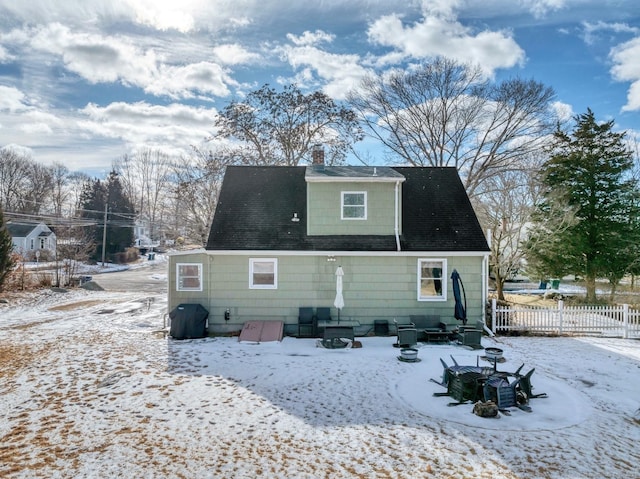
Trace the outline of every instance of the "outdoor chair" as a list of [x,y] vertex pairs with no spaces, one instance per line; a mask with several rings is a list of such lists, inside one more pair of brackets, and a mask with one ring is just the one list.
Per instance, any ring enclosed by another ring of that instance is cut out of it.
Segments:
[[518,380],[513,381],[510,385],[504,377],[493,376],[489,378],[486,382],[483,389],[485,401],[494,401],[500,410],[518,406],[517,405],[516,396],[516,387],[518,384]]
[[316,337],[316,318],[313,311],[313,307],[299,307],[298,326],[298,337]]
[[331,321],[330,307],[318,307],[316,311],[316,320],[319,321]]
[[531,377],[535,370],[535,367],[526,374],[519,379],[520,383],[520,388],[525,395],[527,399],[538,398],[544,398],[548,397],[546,393],[534,394],[532,393],[533,387],[531,383]]
[[462,345],[471,347],[473,349],[482,349],[481,341],[482,335],[482,330],[476,327],[470,326],[460,326],[458,334],[458,340]]
[[394,318],[394,322],[396,323],[397,337],[396,347],[408,347],[413,346],[417,344],[417,337],[418,333],[414,323],[402,324],[398,324]]

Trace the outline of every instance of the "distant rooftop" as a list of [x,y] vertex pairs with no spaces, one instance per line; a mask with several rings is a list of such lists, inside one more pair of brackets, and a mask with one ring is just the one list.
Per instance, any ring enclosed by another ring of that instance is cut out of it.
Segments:
[[404,181],[405,177],[390,167],[362,166],[328,166],[320,164],[306,166],[305,180],[308,182],[316,182],[329,181],[333,182],[340,181],[344,181],[389,182]]

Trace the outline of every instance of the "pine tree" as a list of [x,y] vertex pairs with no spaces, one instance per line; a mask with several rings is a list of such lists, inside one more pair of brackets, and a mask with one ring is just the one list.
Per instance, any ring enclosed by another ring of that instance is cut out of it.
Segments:
[[122,252],[133,245],[134,238],[133,223],[135,212],[132,202],[125,194],[117,172],[112,170],[106,182],[107,201],[109,210],[111,212],[107,230],[107,252],[111,254]]
[[[624,134],[613,132],[613,121],[598,124],[592,111],[588,109],[587,113],[575,116],[576,126],[570,134],[559,131],[555,132],[556,146],[553,154],[543,167],[543,180],[548,189],[544,202],[540,206],[534,229],[530,238],[528,255],[531,262],[546,271],[573,273],[585,278],[587,289],[587,301],[596,301],[595,278],[607,277],[614,286],[630,268],[638,254],[639,234],[635,226],[640,215],[637,186],[630,173],[633,165],[632,154],[624,142]],[[553,231],[553,237],[549,239],[550,225],[558,224],[558,212],[570,212],[572,220],[564,223],[564,228]]]
[[4,213],[0,207],[0,291],[7,276],[13,268],[14,264],[12,257],[13,244],[11,236],[6,226],[4,219]]
[[103,252],[105,205],[107,212],[106,235],[106,243],[104,247],[105,256],[111,256],[117,253],[124,251],[133,244],[133,227],[134,209],[132,203],[125,195],[117,173],[113,170],[105,182],[97,180],[87,185],[82,194],[83,217],[95,219],[98,224],[94,231],[93,239],[96,247],[92,257],[96,260],[100,260]]

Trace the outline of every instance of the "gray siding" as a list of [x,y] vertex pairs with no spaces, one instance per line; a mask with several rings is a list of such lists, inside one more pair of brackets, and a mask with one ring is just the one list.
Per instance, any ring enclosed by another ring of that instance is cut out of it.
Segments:
[[[337,320],[337,311],[333,306],[335,295],[335,270],[340,264],[344,271],[344,290],[345,306],[340,315],[342,319],[358,320],[363,326],[372,325],[375,319],[407,321],[410,315],[423,314],[438,314],[444,322],[457,323],[452,314],[454,302],[450,278],[453,269],[457,269],[464,283],[467,299],[467,315],[470,321],[482,320],[484,313],[482,287],[482,257],[448,257],[437,254],[425,254],[418,256],[339,256],[335,262],[327,261],[327,256],[257,255],[248,256],[207,253],[171,256],[169,271],[169,311],[180,303],[200,302],[210,313],[210,329],[218,332],[240,330],[244,322],[252,320],[280,320],[286,323],[285,331],[291,333],[295,331],[299,306],[331,306],[333,318]],[[418,258],[447,258],[447,301],[417,301],[417,264]],[[274,290],[249,289],[249,257],[278,257],[278,288]],[[176,292],[175,263],[203,263],[204,288],[202,292]],[[224,311],[229,308],[232,320],[225,324]]]

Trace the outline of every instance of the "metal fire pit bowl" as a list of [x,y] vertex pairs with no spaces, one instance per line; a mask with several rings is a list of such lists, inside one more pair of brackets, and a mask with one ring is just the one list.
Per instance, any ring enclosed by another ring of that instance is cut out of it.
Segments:
[[404,348],[400,350],[401,356],[401,358],[406,361],[417,361],[418,351],[416,348]]
[[502,358],[503,356],[503,350],[499,348],[489,347],[490,348],[485,348],[485,355],[487,359],[492,360],[498,360]]

